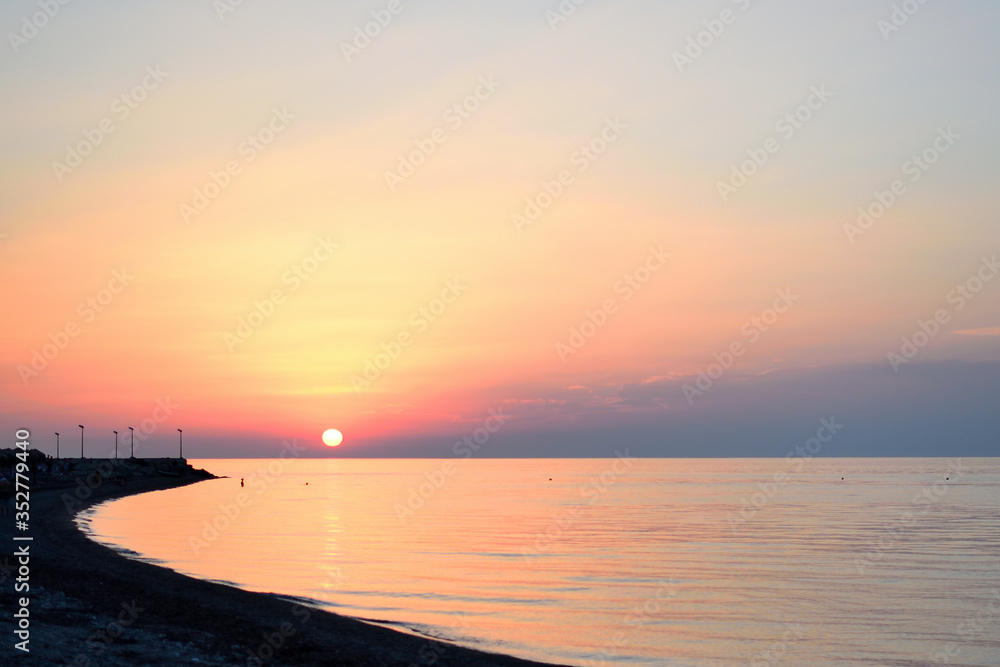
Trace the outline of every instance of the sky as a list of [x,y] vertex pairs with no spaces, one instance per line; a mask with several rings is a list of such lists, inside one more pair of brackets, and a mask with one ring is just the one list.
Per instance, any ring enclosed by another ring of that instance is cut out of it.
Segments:
[[[29,428],[34,446],[53,454],[58,431],[65,455],[78,455],[81,423],[90,456],[111,452],[114,431],[137,430],[136,455],[173,455],[181,428],[187,457],[276,456],[294,441],[310,456],[616,456],[782,456],[810,441],[828,420],[823,456],[983,456],[1000,454],[1000,280],[997,176],[1000,172],[1000,4],[984,0],[945,2],[725,0],[707,2],[386,0],[347,3],[186,0],[168,3],[10,1],[0,7],[0,85],[0,314],[0,442],[12,446],[18,428]],[[328,427],[345,434],[337,450],[319,442]]]

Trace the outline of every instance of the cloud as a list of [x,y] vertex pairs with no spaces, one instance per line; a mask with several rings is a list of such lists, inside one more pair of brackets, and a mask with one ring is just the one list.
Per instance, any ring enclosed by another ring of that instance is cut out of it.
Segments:
[[[512,418],[481,455],[487,457],[611,457],[616,449],[628,447],[632,455],[648,457],[780,457],[815,433],[820,418],[832,419],[846,426],[823,452],[823,456],[997,456],[1000,452],[1000,414],[994,408],[1000,401],[1000,362],[947,362],[910,363],[895,374],[887,363],[832,365],[757,373],[738,373],[734,368],[691,406],[684,397],[683,385],[695,381],[695,377],[656,377],[617,385],[609,382],[553,387],[495,387],[496,396],[482,397],[484,404],[500,405]],[[388,436],[359,449],[358,456],[449,456],[452,442],[463,434],[460,427],[414,437]]]

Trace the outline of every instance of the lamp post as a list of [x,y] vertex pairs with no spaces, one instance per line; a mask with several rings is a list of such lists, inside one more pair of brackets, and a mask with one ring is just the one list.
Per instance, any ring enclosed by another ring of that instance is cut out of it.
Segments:
[[183,459],[183,444],[182,429],[178,428],[179,438],[179,458]]
[[84,457],[84,426],[82,425],[78,425],[81,430],[81,459],[85,458]]
[[59,457],[59,438],[60,434],[57,432],[55,433],[57,441],[56,459],[60,458]]
[[118,457],[118,433],[116,429],[115,431],[113,431],[115,435],[115,459],[119,458]]
[[131,458],[134,458],[134,432],[133,427],[128,427],[130,431],[131,437]]

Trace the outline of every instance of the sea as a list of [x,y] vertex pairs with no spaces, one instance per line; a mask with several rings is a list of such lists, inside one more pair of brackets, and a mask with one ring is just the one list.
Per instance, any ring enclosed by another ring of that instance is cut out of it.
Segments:
[[[477,649],[564,665],[687,666],[1000,665],[1000,458],[635,459],[624,454],[612,459],[203,459],[190,462],[225,478],[103,502],[77,518],[92,538],[132,556],[199,578],[296,598],[332,612]],[[412,665],[432,665],[438,654],[421,650]]]

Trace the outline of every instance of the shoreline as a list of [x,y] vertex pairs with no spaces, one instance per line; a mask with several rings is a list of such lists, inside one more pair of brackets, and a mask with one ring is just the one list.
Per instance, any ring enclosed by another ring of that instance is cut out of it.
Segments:
[[[67,503],[77,485],[31,490],[31,542],[13,542],[13,517],[4,517],[0,527],[0,582],[0,600],[5,611],[0,624],[5,641],[0,654],[25,665],[107,665],[111,667],[141,665],[320,665],[421,667],[426,666],[553,667],[548,664],[470,649],[338,615],[274,594],[253,592],[184,575],[167,568],[128,557],[87,537],[76,524],[76,515],[98,503],[136,494],[175,488],[211,478],[190,474],[180,477],[149,476],[130,479],[127,487],[102,485],[86,499]],[[14,648],[18,640],[13,614],[23,596],[29,597],[30,654]],[[29,591],[15,593],[12,580],[18,576],[15,549],[24,544],[30,545]]]

